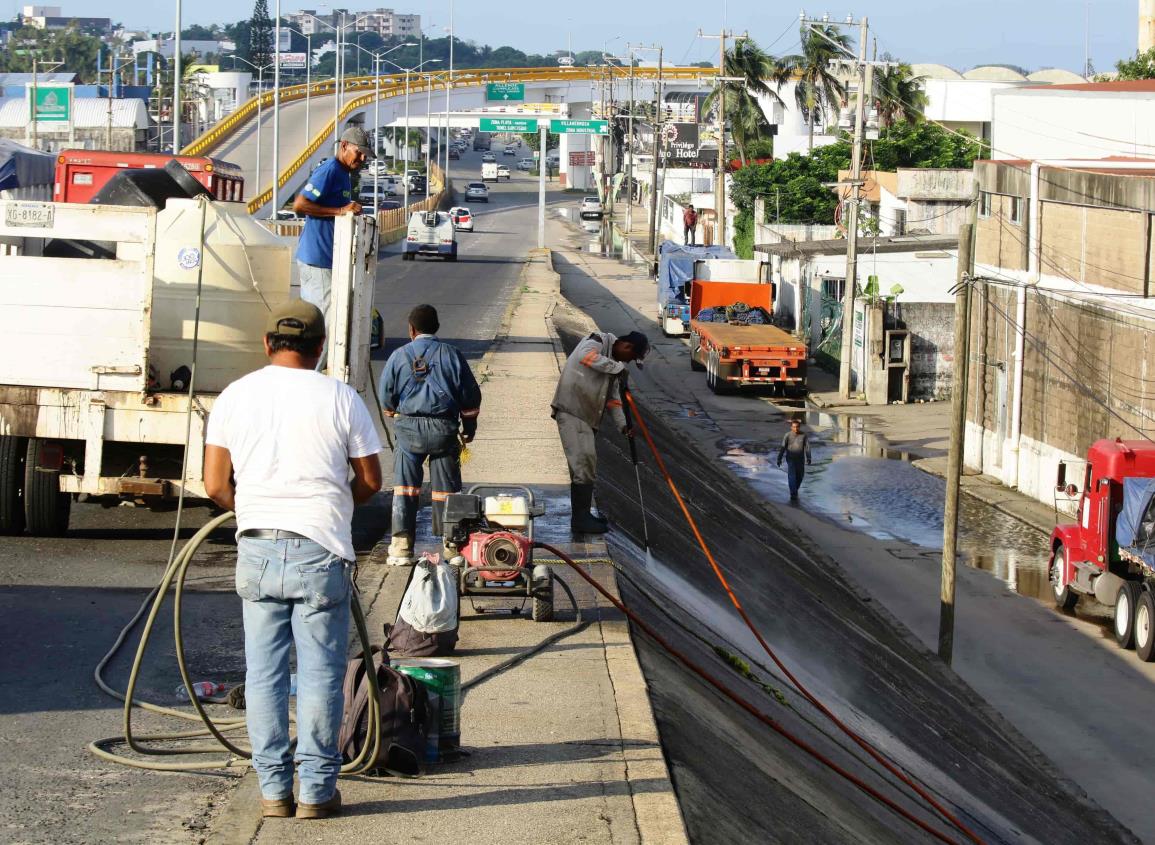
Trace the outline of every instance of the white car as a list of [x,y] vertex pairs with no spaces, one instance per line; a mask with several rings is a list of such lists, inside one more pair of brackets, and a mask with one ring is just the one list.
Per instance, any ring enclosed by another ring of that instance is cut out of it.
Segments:
[[468,200],[474,200],[489,203],[489,193],[488,188],[483,182],[471,182],[466,186],[465,197]]
[[510,156],[516,155],[517,151],[516,146],[512,145],[508,145],[504,148],[503,155]]
[[496,162],[496,156],[492,153],[484,153],[482,157],[482,163],[492,163]]
[[532,158],[523,158],[517,162],[517,169],[521,171],[530,171],[536,168],[536,160]]
[[579,215],[582,219],[593,218],[602,218],[603,214],[603,209],[602,204],[599,198],[595,196],[583,197],[579,210]]
[[499,179],[503,177],[508,180],[512,179],[511,178],[511,173],[510,168],[506,165],[498,165],[497,170],[497,176]]
[[474,225],[473,216],[469,208],[465,207],[453,207],[448,211],[450,218],[453,220],[456,231],[474,232]]

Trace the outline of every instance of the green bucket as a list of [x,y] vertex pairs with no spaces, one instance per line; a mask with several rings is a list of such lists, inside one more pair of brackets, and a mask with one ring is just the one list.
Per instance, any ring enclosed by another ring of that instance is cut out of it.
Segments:
[[454,750],[460,746],[460,718],[461,696],[460,666],[456,661],[440,658],[402,658],[391,661],[397,670],[418,680],[440,699],[439,750]]

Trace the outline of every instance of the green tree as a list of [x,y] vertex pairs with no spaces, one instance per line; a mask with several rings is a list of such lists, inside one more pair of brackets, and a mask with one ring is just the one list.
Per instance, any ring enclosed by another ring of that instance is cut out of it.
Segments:
[[925,77],[915,76],[909,64],[901,63],[876,70],[874,77],[874,95],[881,125],[887,131],[900,119],[912,123],[920,123],[924,117],[924,111],[929,102],[923,86]]
[[267,0],[256,0],[251,18],[249,22],[249,47],[247,57],[257,68],[271,64],[274,46],[273,41],[273,23],[269,15]]
[[846,92],[846,87],[830,67],[833,61],[846,57],[844,51],[849,49],[850,39],[833,25],[804,25],[801,32],[802,53],[782,58],[781,63],[784,71],[792,74],[797,80],[795,99],[807,122],[808,130],[808,150],[813,150],[814,126],[821,111],[838,108]]
[[1155,79],[1155,47],[1141,53],[1136,53],[1132,58],[1119,60],[1116,64],[1119,80],[1138,80]]
[[781,103],[778,93],[790,74],[781,63],[763,50],[752,39],[744,39],[737,42],[726,54],[724,76],[742,80],[737,82],[721,82],[705,100],[704,110],[717,109],[719,96],[723,97],[729,132],[744,167],[747,162],[747,148],[754,142],[770,137],[770,127],[757,97],[759,95]]
[[217,29],[213,26],[203,26],[194,24],[182,30],[182,39],[195,40],[216,40],[215,30]]

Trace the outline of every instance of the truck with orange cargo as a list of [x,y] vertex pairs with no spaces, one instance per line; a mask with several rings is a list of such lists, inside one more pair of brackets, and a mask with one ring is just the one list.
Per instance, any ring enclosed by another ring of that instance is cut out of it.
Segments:
[[730,393],[744,387],[764,387],[786,396],[803,396],[806,391],[807,348],[805,342],[772,323],[774,284],[694,280],[692,284],[690,300],[690,351],[691,369],[705,372],[708,387],[716,394]]

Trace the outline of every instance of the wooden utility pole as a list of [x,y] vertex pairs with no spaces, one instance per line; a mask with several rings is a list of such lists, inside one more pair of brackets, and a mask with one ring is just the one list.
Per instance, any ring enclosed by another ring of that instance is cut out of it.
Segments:
[[659,165],[662,146],[662,103],[663,81],[663,48],[658,46],[658,69],[655,96],[655,112],[652,126],[654,135],[653,152],[652,187],[650,199],[649,242],[650,253],[657,258],[657,215],[659,210],[657,206],[658,191]]
[[939,655],[949,666],[953,655],[958,517],[961,475],[965,443],[965,424],[969,378],[969,354],[971,291],[970,281],[974,249],[974,226],[970,223],[961,224],[959,236],[954,348],[954,372],[952,392],[952,422],[946,482],[940,600]]
[[750,38],[747,32],[737,35],[730,31],[723,29],[718,35],[710,35],[698,30],[698,38],[718,38],[720,43],[720,56],[716,80],[719,133],[715,175],[715,243],[726,246],[726,190],[725,185],[726,139],[725,92],[724,86],[727,81],[733,81],[727,76],[725,67],[726,55],[726,42],[730,37],[736,41]]
[[633,145],[634,139],[635,79],[633,53],[628,51],[630,64],[629,87],[629,109],[627,123],[627,180],[626,236],[628,237],[632,231],[633,217],[634,166],[634,156]]
[[873,66],[866,63],[868,24],[865,16],[860,23],[859,52],[856,71],[859,85],[856,100],[856,108],[850,179],[850,200],[847,210],[847,253],[845,285],[843,299],[842,334],[840,361],[840,391],[842,398],[849,399],[851,391],[851,362],[854,351],[853,346],[854,306],[857,284],[859,203],[862,183],[862,152],[865,129],[865,107],[871,91]]

